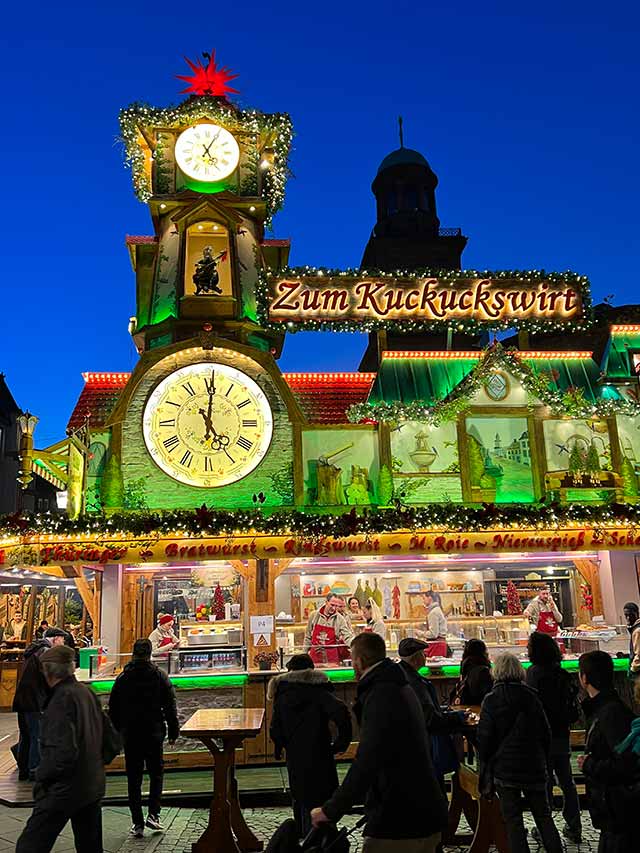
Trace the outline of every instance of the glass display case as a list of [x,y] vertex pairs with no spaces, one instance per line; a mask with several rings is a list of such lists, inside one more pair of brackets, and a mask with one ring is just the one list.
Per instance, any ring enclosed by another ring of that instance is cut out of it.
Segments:
[[[225,646],[217,648],[199,649],[184,648],[174,651],[162,659],[154,659],[155,664],[172,676],[233,674],[246,672],[246,649],[243,645]],[[89,658],[89,676],[90,680],[111,679],[117,677],[131,660],[131,654],[113,654],[106,652],[99,652]]]
[[192,647],[197,648],[217,646],[235,646],[242,645],[244,640],[242,623],[238,620],[220,621],[180,621],[178,632],[182,647]]
[[[473,638],[485,640],[491,654],[520,649],[526,645],[529,634],[529,624],[527,619],[521,616],[483,617],[459,617],[448,617],[447,643],[453,652],[453,661],[460,660],[465,640]],[[278,648],[282,650],[285,663],[292,655],[303,652],[306,623],[297,623],[279,618],[276,622],[276,640]],[[387,649],[391,656],[396,655],[400,641],[405,638],[417,636],[425,627],[424,619],[408,620],[392,620],[385,620]],[[364,621],[356,621],[351,624],[355,633],[359,633],[365,629]]]
[[198,649],[180,649],[170,654],[168,662],[168,671],[170,675],[241,673],[246,672],[246,650],[244,646],[225,646],[220,648]]

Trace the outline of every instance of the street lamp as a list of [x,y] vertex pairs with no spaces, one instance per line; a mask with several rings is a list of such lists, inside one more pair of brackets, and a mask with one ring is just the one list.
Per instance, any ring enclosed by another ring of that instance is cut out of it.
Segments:
[[19,455],[20,461],[20,472],[18,478],[23,490],[27,488],[33,477],[31,472],[33,459],[33,449],[34,445],[33,436],[34,431],[39,419],[34,415],[27,411],[18,417],[17,421],[20,428]]

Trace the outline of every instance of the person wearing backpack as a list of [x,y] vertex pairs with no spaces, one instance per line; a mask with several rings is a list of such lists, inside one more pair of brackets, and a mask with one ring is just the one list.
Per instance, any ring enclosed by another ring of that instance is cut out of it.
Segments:
[[[561,668],[562,655],[558,644],[551,635],[540,632],[535,632],[530,635],[528,643],[528,655],[532,666],[527,670],[526,685],[536,690],[541,701],[551,729],[551,746],[548,769],[548,781],[549,803],[553,803],[554,774],[563,793],[563,806],[562,813],[565,823],[562,833],[567,839],[576,844],[581,844],[582,831],[579,799],[571,768],[570,725],[579,719],[578,688],[569,674]],[[533,837],[539,841],[539,835],[534,828]]]
[[609,654],[599,650],[582,654],[579,659],[579,679],[587,697],[581,704],[587,721],[587,730],[584,755],[579,757],[578,765],[584,773],[588,808],[594,828],[601,830],[598,853],[630,853],[637,848],[637,830],[638,808],[629,808],[627,798],[634,800],[628,786],[635,781],[638,768],[637,758],[632,750],[626,749],[621,753],[615,749],[628,737],[634,716],[615,691],[613,660]]
[[491,783],[495,786],[504,820],[511,853],[530,853],[523,817],[523,795],[530,809],[547,853],[562,853],[563,849],[561,839],[553,821],[547,790],[547,766],[551,740],[551,731],[542,704],[535,691],[525,684],[525,672],[520,662],[514,655],[506,653],[497,657],[494,663],[494,689],[483,699],[477,733],[477,744],[480,763],[481,794],[491,796]]

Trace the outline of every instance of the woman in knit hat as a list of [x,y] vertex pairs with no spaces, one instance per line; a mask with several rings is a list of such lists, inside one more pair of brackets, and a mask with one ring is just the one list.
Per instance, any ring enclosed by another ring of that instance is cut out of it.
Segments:
[[152,645],[152,657],[156,659],[167,659],[169,653],[180,646],[180,640],[173,630],[174,622],[174,617],[169,614],[161,614],[158,619],[158,625],[154,631],[152,631],[148,638]]

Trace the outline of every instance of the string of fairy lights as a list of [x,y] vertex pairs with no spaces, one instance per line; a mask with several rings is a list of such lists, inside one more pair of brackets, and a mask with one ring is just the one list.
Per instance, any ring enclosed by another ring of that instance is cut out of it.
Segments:
[[377,401],[356,403],[346,411],[349,422],[376,421],[396,422],[402,420],[413,420],[427,423],[435,426],[455,419],[472,405],[472,396],[483,387],[497,369],[501,368],[509,372],[516,380],[520,381],[527,392],[529,405],[546,405],[555,416],[595,419],[621,415],[640,416],[640,403],[630,399],[623,399],[618,395],[588,400],[582,387],[559,388],[551,372],[547,370],[536,373],[519,354],[519,350],[506,350],[498,342],[482,352],[479,362],[453,391],[445,399],[429,404],[419,401]]
[[[553,331],[561,331],[573,334],[588,330],[592,324],[592,303],[589,277],[571,272],[547,272],[543,270],[506,270],[502,271],[452,270],[403,270],[387,271],[360,269],[335,269],[306,266],[295,268],[283,268],[275,274],[260,269],[256,286],[256,302],[259,321],[263,327],[281,332],[316,331],[355,332],[371,332],[382,330],[410,333],[451,329],[460,333],[481,334],[489,330],[496,332],[516,329],[533,333],[547,333]],[[409,283],[435,277],[442,286],[454,286],[464,280],[473,279],[511,280],[527,285],[544,282],[552,286],[571,287],[581,296],[582,310],[578,318],[547,318],[534,316],[516,320],[508,315],[496,320],[476,319],[472,317],[433,320],[410,316],[400,319],[382,319],[366,317],[355,319],[337,319],[327,320],[311,318],[295,319],[285,322],[271,320],[269,311],[272,295],[271,283],[276,280],[291,279],[301,281],[326,277],[327,286],[338,285],[341,278],[389,280],[390,284],[398,280]]]
[[26,543],[34,539],[87,537],[91,540],[117,541],[135,538],[147,542],[163,537],[199,537],[222,536],[230,540],[239,535],[292,536],[311,541],[398,532],[476,532],[492,530],[553,530],[589,526],[595,529],[613,526],[624,527],[630,535],[640,535],[640,506],[617,503],[595,504],[484,504],[476,506],[448,502],[423,506],[398,505],[367,510],[346,507],[343,513],[318,514],[296,510],[279,510],[270,513],[256,509],[223,510],[204,506],[194,510],[152,511],[145,510],[107,515],[87,515],[72,519],[47,512],[38,514],[23,513],[0,518],[0,535],[6,539],[19,539]]
[[120,127],[125,156],[125,166],[131,167],[134,190],[138,198],[145,203],[154,195],[147,160],[148,156],[154,157],[155,147],[152,151],[149,139],[156,129],[164,131],[182,129],[206,118],[230,130],[264,138],[273,155],[265,163],[262,193],[266,208],[266,224],[269,225],[275,213],[280,210],[284,202],[286,182],[290,174],[288,160],[293,134],[293,124],[287,113],[263,113],[257,110],[241,110],[222,98],[203,95],[186,100],[178,106],[157,108],[141,103],[135,103],[121,110],[119,116]]

